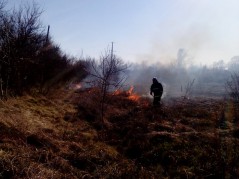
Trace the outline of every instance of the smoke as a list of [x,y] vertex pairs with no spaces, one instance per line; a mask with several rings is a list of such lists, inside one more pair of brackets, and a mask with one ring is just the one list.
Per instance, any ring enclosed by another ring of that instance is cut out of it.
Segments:
[[[159,62],[155,63],[141,62],[143,63],[132,64],[129,73],[128,84],[134,86],[134,91],[139,94],[145,96],[149,96],[150,88],[152,81],[152,77],[157,77],[158,81],[162,83],[164,88],[163,98],[180,97],[182,96],[187,97],[222,97],[226,94],[225,87],[226,83],[230,77],[231,73],[230,69],[224,65],[224,61],[220,61],[214,66],[210,67],[197,65],[190,63],[190,57],[185,49],[180,48],[176,54],[175,57],[174,63],[165,64]],[[235,71],[235,65],[231,65],[239,62],[239,57],[235,63],[235,56],[232,62],[228,63]],[[239,69],[239,64],[236,69]]]
[[[152,35],[151,48],[146,52],[137,56],[137,62],[143,62],[147,64],[153,64],[159,62],[164,65],[169,65],[173,63],[177,63],[178,56],[183,55],[184,61],[187,65],[194,64],[208,64],[208,59],[211,60],[215,55],[212,46],[215,46],[214,42],[215,40],[207,25],[192,25],[184,27],[178,28],[176,27],[172,28],[169,23],[162,26],[162,31],[159,30],[158,33]],[[218,60],[216,56],[214,60]],[[211,52],[208,51],[210,48]]]
[[[135,85],[135,91],[143,95],[149,95],[149,91],[152,80],[153,77],[157,77],[159,81],[163,84],[164,90],[164,97],[166,98],[183,96],[188,95],[196,97],[200,96],[207,97],[223,97],[225,94],[225,85],[230,77],[232,68],[239,69],[235,64],[239,64],[239,58],[234,57],[234,61],[229,58],[227,53],[227,62],[225,62],[225,53],[228,49],[220,49],[221,39],[218,39],[212,30],[211,24],[199,23],[196,24],[192,22],[185,24],[183,22],[181,26],[172,26],[175,22],[172,20],[160,25],[162,29],[157,31],[157,34],[153,34],[153,38],[151,48],[148,53],[137,56],[137,61],[142,63],[133,64],[129,76],[129,83]],[[231,53],[231,57],[236,54]],[[208,66],[213,64],[215,66]],[[190,84],[193,85],[189,88]]]
[[159,63],[158,64],[148,65],[148,66],[141,64],[143,65],[134,65],[134,66],[130,72],[129,79],[128,78],[129,84],[131,84],[135,87],[134,91],[144,96],[149,96],[150,88],[150,87],[152,83],[152,78],[155,77],[157,78],[159,82],[163,84],[164,90],[164,97],[171,96],[180,95],[181,91],[182,93],[181,87],[185,85],[188,80],[189,82],[190,78],[186,70],[182,68],[176,68],[173,66],[166,66]]

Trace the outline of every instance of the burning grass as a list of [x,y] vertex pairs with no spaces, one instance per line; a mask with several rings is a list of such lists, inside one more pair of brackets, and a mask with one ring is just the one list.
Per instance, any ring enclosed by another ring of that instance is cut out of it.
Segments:
[[[207,99],[175,99],[163,104],[161,108],[152,107],[150,99],[138,97],[131,88],[129,91],[122,91],[111,94],[107,104],[105,116],[108,124],[103,127],[97,127],[103,124],[100,119],[99,96],[96,90],[83,90],[77,93],[70,91],[60,91],[47,97],[43,96],[25,96],[0,103],[0,178],[198,178],[212,177],[221,178],[239,177],[238,151],[239,147],[238,127],[234,125],[231,104],[224,101]],[[222,127],[225,123],[227,127]]]

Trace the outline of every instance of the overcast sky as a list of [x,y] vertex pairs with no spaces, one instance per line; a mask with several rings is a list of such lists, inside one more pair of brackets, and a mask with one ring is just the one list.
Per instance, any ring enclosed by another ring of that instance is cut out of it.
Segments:
[[[50,33],[56,43],[59,44],[63,51],[69,54],[79,56],[84,56],[99,57],[113,40],[115,53],[127,62],[152,62],[171,63],[171,61],[176,59],[178,50],[185,49],[188,55],[194,63],[201,64],[210,64],[214,61],[223,60],[227,62],[234,56],[239,55],[239,0],[34,0],[44,11],[41,17],[41,21],[46,26],[51,25]],[[8,0],[8,7],[19,6],[20,3],[33,2],[33,0]]]

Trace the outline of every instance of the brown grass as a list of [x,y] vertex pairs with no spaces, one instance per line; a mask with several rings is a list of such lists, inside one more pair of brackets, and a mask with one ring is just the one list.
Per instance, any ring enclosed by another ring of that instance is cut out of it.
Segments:
[[27,95],[0,102],[0,178],[192,178],[223,177],[227,178],[239,176],[238,134],[239,129],[233,122],[232,105],[228,102],[219,100],[203,99],[195,99],[191,100],[177,99],[164,103],[160,109],[152,107],[149,99],[130,100],[128,93],[113,94],[109,99],[105,116],[106,123],[103,128],[97,126],[102,126],[102,122],[99,117],[100,113],[98,96],[96,91],[81,91],[77,93],[69,90],[59,90],[47,96],[34,95],[34,96]]

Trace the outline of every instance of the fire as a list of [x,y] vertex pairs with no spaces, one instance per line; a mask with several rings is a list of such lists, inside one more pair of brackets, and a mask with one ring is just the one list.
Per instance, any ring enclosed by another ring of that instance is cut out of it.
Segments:
[[118,89],[114,91],[113,94],[114,95],[118,95],[122,93],[122,91]]
[[136,95],[138,94],[133,93],[133,91],[134,87],[132,85],[129,90],[127,92],[128,96],[129,94],[128,99],[129,99],[133,101],[138,101],[140,97],[141,96]]
[[138,101],[140,97],[138,95],[134,94],[131,95],[127,98],[133,101]]
[[114,91],[113,94],[114,95],[121,95],[125,97],[130,100],[134,101],[138,101],[140,97],[140,96],[134,93],[133,92],[134,88],[132,85],[128,91],[124,91],[120,90],[119,89]]
[[136,102],[142,106],[144,107],[148,107],[150,103],[149,100],[145,99],[146,98],[141,98],[141,96],[133,92],[134,88],[132,85],[129,89],[129,90],[126,91],[120,90],[119,89],[113,92],[112,94],[117,96],[121,96],[122,98],[126,98],[132,101]]
[[135,87],[131,86],[127,93],[130,95],[132,94],[134,88]]
[[68,87],[69,89],[78,90],[82,88],[82,85],[79,83],[70,83]]

